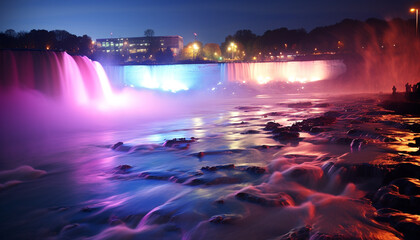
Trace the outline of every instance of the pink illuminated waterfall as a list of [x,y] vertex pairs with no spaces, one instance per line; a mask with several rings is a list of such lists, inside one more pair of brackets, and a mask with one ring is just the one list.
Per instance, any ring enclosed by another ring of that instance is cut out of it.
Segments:
[[64,52],[28,51],[18,51],[2,50],[0,53],[0,90],[5,91],[11,89],[37,90],[48,96],[61,100],[70,104],[83,105],[90,104],[93,102],[105,102],[112,101],[112,90],[107,76],[101,65],[97,62],[91,61],[89,58],[80,56],[71,56]]
[[295,82],[304,83],[335,78],[346,71],[346,67],[342,60],[328,60],[330,61],[321,60],[319,61],[301,61],[279,62],[269,62],[247,63],[226,63],[225,77],[229,81],[236,81],[253,84],[265,84],[273,81],[288,82],[292,83]]

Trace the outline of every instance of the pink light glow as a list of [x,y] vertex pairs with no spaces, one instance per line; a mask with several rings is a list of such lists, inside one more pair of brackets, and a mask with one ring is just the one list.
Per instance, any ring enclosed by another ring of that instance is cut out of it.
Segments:
[[227,77],[229,81],[233,81],[244,82],[244,81],[262,85],[273,81],[288,82],[297,82],[302,83],[313,82],[333,78],[345,72],[346,68],[342,61],[337,60],[335,61],[314,61],[292,62],[273,62],[251,63],[229,63],[227,66]]
[[0,76],[2,80],[0,90],[6,90],[11,88],[22,89],[29,89],[38,90],[51,97],[59,99],[68,105],[91,107],[102,109],[106,109],[108,105],[112,105],[121,104],[121,98],[117,99],[113,92],[106,73],[100,63],[92,61],[88,57],[75,56],[71,56],[64,52],[33,52],[9,51],[0,51],[1,66],[0,69]]

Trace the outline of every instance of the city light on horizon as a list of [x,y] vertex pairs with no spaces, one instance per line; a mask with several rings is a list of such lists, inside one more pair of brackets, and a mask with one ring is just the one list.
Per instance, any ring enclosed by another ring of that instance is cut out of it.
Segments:
[[[365,20],[372,17],[381,19],[398,17],[410,18],[406,8],[413,2],[409,0],[402,0],[397,3],[391,1],[381,2],[381,9],[377,8],[377,2],[360,0],[352,1],[347,0],[332,3],[326,0],[322,0],[315,3],[311,1],[286,3],[280,2],[261,3],[249,0],[242,1],[240,9],[235,1],[214,1],[211,8],[207,7],[205,2],[198,2],[193,4],[183,3],[177,3],[167,0],[156,2],[141,3],[133,0],[124,0],[120,3],[101,2],[76,0],[59,2],[43,1],[28,1],[24,3],[13,1],[1,1],[0,6],[0,31],[15,28],[16,32],[34,29],[44,29],[48,30],[63,29],[78,35],[88,35],[93,39],[110,37],[110,32],[112,37],[134,37],[143,35],[142,29],[153,28],[157,35],[164,36],[180,35],[184,37],[185,42],[191,42],[194,38],[193,34],[200,28],[200,40],[206,43],[221,43],[226,36],[242,28],[249,29],[258,34],[262,34],[265,30],[286,27],[293,30],[303,28],[309,31],[318,26],[334,24],[346,18]],[[210,21],[199,20],[206,15],[220,16]],[[230,10],[230,14],[223,13]],[[231,9],[238,9],[232,12]],[[347,9],[344,13],[342,9]]]

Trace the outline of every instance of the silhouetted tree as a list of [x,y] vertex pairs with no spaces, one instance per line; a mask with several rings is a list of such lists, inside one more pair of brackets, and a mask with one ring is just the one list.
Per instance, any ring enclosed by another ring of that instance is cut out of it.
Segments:
[[168,46],[163,52],[161,48],[160,50],[156,52],[156,57],[155,57],[157,62],[162,63],[170,63],[174,62],[174,55],[171,49]]
[[144,36],[147,37],[152,38],[150,37],[154,37],[155,34],[153,29],[146,29],[144,32]]
[[207,43],[203,48],[203,56],[209,60],[218,61],[221,56],[221,51],[219,45],[215,43]]

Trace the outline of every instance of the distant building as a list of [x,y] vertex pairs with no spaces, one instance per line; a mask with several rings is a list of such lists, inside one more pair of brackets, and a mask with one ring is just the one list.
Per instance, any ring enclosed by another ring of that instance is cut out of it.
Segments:
[[143,37],[121,38],[116,38],[96,39],[96,51],[104,55],[110,54],[111,55],[121,55],[125,62],[141,62],[150,59],[154,58],[153,54],[159,50],[164,51],[169,48],[173,53],[175,57],[180,54],[183,48],[183,38],[180,36],[156,36],[152,37]]

